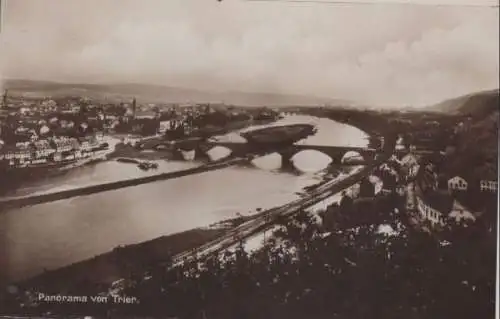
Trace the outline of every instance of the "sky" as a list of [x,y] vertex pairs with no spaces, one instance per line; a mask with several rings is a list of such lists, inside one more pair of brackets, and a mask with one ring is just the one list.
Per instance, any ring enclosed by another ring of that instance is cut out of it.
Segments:
[[[438,102],[444,99],[499,86],[499,19],[498,8],[423,5],[419,6],[378,4],[368,5],[244,1],[240,0],[83,0],[3,0],[2,29],[0,36],[0,78],[40,79],[64,82],[113,83],[147,83],[215,91],[235,90],[249,92],[289,93],[352,100],[376,106],[420,106]],[[491,0],[412,0],[421,4],[496,4]],[[383,2],[374,0],[362,0],[366,2]]]

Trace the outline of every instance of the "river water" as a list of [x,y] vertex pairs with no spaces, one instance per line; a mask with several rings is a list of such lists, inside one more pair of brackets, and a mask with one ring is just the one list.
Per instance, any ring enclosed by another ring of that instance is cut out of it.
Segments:
[[[280,155],[273,154],[254,160],[254,167],[236,167],[97,194],[17,209],[0,213],[0,280],[16,280],[35,275],[46,269],[58,268],[111,250],[116,246],[136,243],[202,226],[206,226],[221,220],[254,212],[258,208],[267,209],[298,198],[297,194],[303,187],[316,183],[321,177],[321,171],[330,163],[330,158],[322,153],[311,151],[304,151],[294,156],[293,161],[300,174],[279,173]],[[159,169],[151,172],[140,171],[135,165],[111,161],[75,169],[63,175],[29,185],[18,191],[17,195],[41,193],[154,174],[160,171],[175,171],[201,165],[194,162],[159,162]],[[357,146],[367,146],[368,142],[366,134],[356,128],[329,120],[304,116],[290,116],[268,126],[288,124],[309,123],[316,125],[318,130],[317,134],[299,142],[314,145]],[[221,148],[210,150],[209,155],[214,159],[226,156],[229,150]],[[245,142],[236,132],[217,138],[224,141]],[[256,126],[248,129],[261,128]]]

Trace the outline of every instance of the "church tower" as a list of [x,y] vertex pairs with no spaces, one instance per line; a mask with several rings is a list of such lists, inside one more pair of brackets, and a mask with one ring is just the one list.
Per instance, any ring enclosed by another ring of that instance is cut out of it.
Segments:
[[1,108],[6,108],[7,106],[7,102],[8,90],[5,90],[3,95],[2,97],[2,101]]
[[132,103],[132,117],[135,118],[136,114],[136,99],[134,96]]

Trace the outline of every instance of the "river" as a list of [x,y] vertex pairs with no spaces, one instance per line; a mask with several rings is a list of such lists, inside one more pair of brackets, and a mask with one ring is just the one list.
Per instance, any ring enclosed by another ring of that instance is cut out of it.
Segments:
[[[297,194],[303,187],[316,183],[321,177],[321,171],[329,164],[330,158],[322,153],[311,151],[304,151],[294,156],[293,161],[300,174],[279,173],[280,155],[272,154],[254,160],[254,167],[236,167],[97,194],[17,209],[0,213],[0,282],[18,280],[35,275],[46,269],[58,268],[111,250],[116,246],[136,243],[202,226],[207,226],[217,221],[254,212],[258,208],[266,209],[297,199]],[[193,162],[159,162],[159,169],[153,172],[144,172],[131,164],[109,161],[72,170],[63,175],[29,185],[18,191],[17,195],[49,192],[158,173],[158,171],[174,171],[194,167],[201,164]],[[267,126],[288,124],[311,123],[317,125],[318,133],[300,142],[313,145],[367,146],[368,140],[366,134],[358,129],[326,119],[299,115],[287,117]],[[228,155],[228,149],[214,148],[209,153],[213,160]],[[231,133],[217,138],[226,141],[245,141],[236,133]],[[247,130],[263,127],[255,126]]]

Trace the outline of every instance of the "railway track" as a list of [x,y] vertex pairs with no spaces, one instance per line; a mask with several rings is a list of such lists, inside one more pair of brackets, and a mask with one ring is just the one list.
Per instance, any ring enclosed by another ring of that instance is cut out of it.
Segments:
[[301,210],[309,208],[353,185],[358,182],[368,174],[374,167],[369,167],[365,167],[357,172],[343,179],[330,182],[321,186],[317,189],[311,192],[308,197],[296,200],[279,207],[273,208],[263,212],[253,219],[231,230],[226,234],[221,237],[199,247],[191,251],[184,252],[173,257],[173,266],[179,265],[190,260],[199,260],[212,254],[219,252],[232,246],[240,241],[245,240],[259,233],[272,227],[275,223],[278,217],[289,218]]

